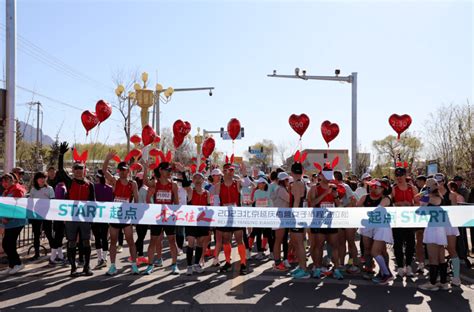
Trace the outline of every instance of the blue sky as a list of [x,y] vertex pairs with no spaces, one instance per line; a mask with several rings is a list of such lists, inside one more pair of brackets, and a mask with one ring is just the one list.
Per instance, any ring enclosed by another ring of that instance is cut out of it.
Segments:
[[[335,68],[340,68],[343,75],[358,72],[359,141],[364,150],[370,150],[371,142],[393,133],[387,121],[391,113],[410,114],[414,120],[411,130],[421,133],[428,114],[444,103],[462,103],[473,98],[473,4],[469,1],[430,2],[426,1],[369,1],[365,2],[345,1],[318,2],[274,1],[45,1],[19,0],[17,8],[18,32],[22,37],[91,79],[74,78],[45,64],[52,60],[32,58],[31,46],[19,45],[17,65],[19,85],[84,109],[93,110],[98,99],[114,100],[112,76],[117,71],[148,71],[152,87],[157,79],[165,86],[182,87],[215,86],[214,96],[209,97],[206,92],[176,93],[171,102],[162,107],[162,125],[169,126],[177,119],[188,120],[193,125],[193,135],[197,126],[214,131],[225,125],[230,118],[237,117],[246,129],[246,138],[235,145],[236,155],[258,140],[267,139],[296,146],[298,137],[290,128],[287,119],[293,113],[307,113],[311,119],[311,124],[303,139],[303,148],[325,148],[320,131],[320,123],[327,119],[339,124],[342,132],[330,146],[336,148],[350,148],[350,112],[351,86],[343,83],[266,78],[275,69],[282,74],[292,74],[296,66],[313,75],[332,75]],[[64,122],[60,136],[62,140],[85,142],[85,132],[80,122],[80,112],[44,98],[34,96],[43,103],[45,112],[44,131],[53,137]],[[101,125],[98,141],[126,142],[116,111],[113,118]],[[24,121],[28,111],[26,103],[32,99],[32,94],[18,89],[17,114]],[[218,140],[216,148],[231,153],[231,142]],[[5,51],[4,14],[0,14],[2,51]],[[1,2],[4,13],[5,0]]]

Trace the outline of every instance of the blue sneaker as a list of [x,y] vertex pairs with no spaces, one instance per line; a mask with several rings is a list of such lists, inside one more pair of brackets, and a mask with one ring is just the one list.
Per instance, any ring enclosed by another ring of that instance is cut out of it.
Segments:
[[312,273],[312,277],[315,278],[320,278],[321,276],[321,269],[319,268],[315,268],[317,269],[313,269]]
[[116,275],[118,271],[117,270],[115,264],[111,264],[110,268],[109,269],[106,273],[107,276],[112,276]]
[[154,266],[159,267],[163,267],[163,259],[161,258],[157,259],[155,259],[154,264]]
[[144,275],[149,275],[153,272],[154,266],[152,265],[148,265],[146,269],[144,269],[146,270],[141,273]]
[[136,263],[134,262],[131,267],[132,269],[132,274],[135,275],[139,275],[140,273],[140,271],[139,271]]
[[173,264],[171,267],[171,274],[175,275],[179,275],[180,274],[179,270],[177,266],[177,264]]
[[310,278],[311,274],[305,271],[306,270],[299,269],[292,274],[293,278],[298,279],[306,279]]
[[343,280],[343,276],[339,269],[335,269],[333,273],[333,277],[338,280]]

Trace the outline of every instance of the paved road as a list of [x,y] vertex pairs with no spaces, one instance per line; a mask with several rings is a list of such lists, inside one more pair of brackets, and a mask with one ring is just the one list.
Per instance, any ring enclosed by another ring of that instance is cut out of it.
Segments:
[[[183,274],[179,276],[170,275],[169,261],[165,261],[165,267],[158,270],[151,276],[129,276],[129,264],[125,262],[125,253],[122,258],[122,273],[114,277],[104,276],[106,269],[95,271],[95,276],[72,279],[68,275],[69,271],[67,267],[49,268],[44,260],[33,264],[29,264],[23,273],[14,277],[2,277],[0,284],[0,311],[124,311],[224,311],[294,311],[317,308],[324,309],[390,311],[470,311],[474,305],[474,289],[467,285],[447,291],[430,293],[417,291],[416,285],[427,280],[423,276],[407,280],[398,279],[388,286],[374,285],[358,276],[347,276],[342,282],[329,278],[319,280],[313,279],[296,281],[287,276],[271,271],[271,261],[250,261],[251,274],[239,277],[237,264],[232,273],[224,274],[217,273],[214,268],[208,267],[202,275],[187,276]],[[183,254],[180,258],[180,267],[185,268],[185,258]],[[238,253],[234,250],[233,259],[238,259]]]

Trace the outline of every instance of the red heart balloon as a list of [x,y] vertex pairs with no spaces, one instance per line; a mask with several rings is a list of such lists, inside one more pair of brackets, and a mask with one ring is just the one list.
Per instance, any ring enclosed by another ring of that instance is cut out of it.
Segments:
[[112,106],[107,102],[103,100],[99,100],[96,104],[96,113],[100,123],[101,122],[102,122],[109,118],[112,113]]
[[412,120],[410,116],[406,114],[402,115],[392,114],[389,118],[389,122],[392,128],[397,132],[398,136],[397,138],[400,139],[400,135],[405,131],[408,129],[412,122]]
[[136,145],[140,144],[141,140],[140,136],[136,134],[134,135],[130,138],[130,140],[131,142]]
[[227,127],[227,131],[231,139],[234,140],[237,138],[240,133],[241,129],[240,121],[238,119],[234,118],[233,118],[228,122]]
[[88,135],[88,132],[92,129],[97,125],[99,124],[99,120],[96,115],[96,114],[91,112],[88,110],[87,110],[83,112],[81,116],[81,120],[83,125],[86,130],[86,135]]
[[292,114],[289,118],[289,123],[291,127],[295,132],[299,134],[301,138],[307,129],[309,125],[310,121],[309,117],[305,114],[304,113],[300,115],[298,115]]
[[175,137],[183,137],[183,138],[187,135],[188,135],[191,130],[191,125],[188,121],[184,122],[182,120],[178,120],[174,122],[173,127],[173,133]]
[[329,143],[336,138],[339,133],[339,126],[335,123],[330,123],[332,122],[326,120],[322,123],[321,128],[322,135],[324,139],[328,145],[329,147]]
[[152,127],[148,125],[147,125],[143,128],[142,133],[142,135],[143,145],[146,146],[150,144],[155,140],[156,136],[156,134]]
[[173,144],[176,149],[180,147],[183,143],[184,141],[184,137],[179,137],[175,136],[173,139]]
[[203,143],[202,148],[202,153],[205,158],[207,158],[211,155],[214,150],[215,146],[215,141],[212,137],[208,137]]

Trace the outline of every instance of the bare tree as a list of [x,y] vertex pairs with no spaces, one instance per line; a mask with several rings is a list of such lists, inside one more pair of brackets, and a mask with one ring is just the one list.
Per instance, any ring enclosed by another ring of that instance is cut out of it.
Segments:
[[291,144],[288,142],[286,142],[280,141],[276,147],[276,150],[278,154],[281,164],[282,165],[286,164],[287,159],[291,156]]
[[419,138],[410,134],[411,133],[406,133],[401,136],[399,141],[394,135],[390,135],[381,140],[373,141],[373,146],[377,153],[379,161],[395,168],[399,155],[402,161],[406,161],[412,165],[417,159],[423,146]]

